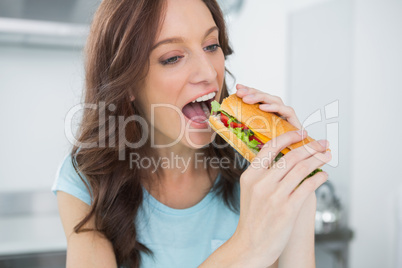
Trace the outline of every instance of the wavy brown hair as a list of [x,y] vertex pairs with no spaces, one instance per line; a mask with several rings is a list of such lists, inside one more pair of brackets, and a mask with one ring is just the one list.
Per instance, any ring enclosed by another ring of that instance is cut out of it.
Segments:
[[[128,155],[134,152],[142,156],[157,156],[157,152],[150,146],[149,141],[139,148],[132,148],[126,144],[138,142],[144,133],[138,121],[128,119],[136,115],[144,118],[142,111],[136,103],[130,101],[130,96],[138,94],[149,69],[149,57],[160,26],[163,21],[166,4],[165,0],[103,0],[94,16],[85,51],[85,61],[86,83],[84,93],[84,103],[93,105],[97,109],[85,109],[77,135],[78,139],[71,152],[73,165],[90,193],[92,202],[90,212],[73,230],[77,233],[87,231],[98,231],[111,241],[118,265],[128,267],[140,267],[140,252],[153,254],[145,245],[137,241],[137,231],[134,222],[143,197],[142,181],[150,177],[150,171],[129,166]],[[222,198],[227,206],[234,211],[239,212],[239,204],[234,191],[235,185],[244,169],[244,162],[240,162],[235,159],[245,160],[225,142],[220,136],[216,135],[214,142],[200,149],[209,157],[229,158],[230,162],[227,168],[221,168],[221,179],[212,189]],[[210,11],[219,30],[219,41],[225,57],[233,53],[228,41],[224,18],[220,8],[215,0],[203,0]],[[93,217],[95,224],[94,229],[84,229],[84,225]],[[227,84],[224,82],[221,99],[228,96]],[[117,123],[116,118],[125,122],[123,131]],[[212,183],[211,168],[208,164],[208,174]]]

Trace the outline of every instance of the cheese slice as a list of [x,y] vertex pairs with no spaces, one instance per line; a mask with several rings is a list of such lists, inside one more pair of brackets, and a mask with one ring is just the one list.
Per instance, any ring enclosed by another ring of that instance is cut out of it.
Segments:
[[[251,129],[256,137],[264,143],[264,144],[271,140],[272,139],[270,139],[267,137],[256,132]],[[281,152],[285,155],[287,153],[291,150],[287,148],[284,148]]]

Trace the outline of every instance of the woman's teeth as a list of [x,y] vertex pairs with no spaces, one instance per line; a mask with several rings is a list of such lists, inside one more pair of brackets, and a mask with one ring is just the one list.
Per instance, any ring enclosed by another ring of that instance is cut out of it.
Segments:
[[206,102],[202,102],[201,104],[203,112],[204,111],[206,117],[206,121],[205,119],[204,122],[207,121],[210,115],[210,112],[206,104],[204,103]]
[[212,92],[210,93],[200,97],[193,101],[191,102],[193,103],[197,102],[201,102],[214,98],[216,94],[215,92]]

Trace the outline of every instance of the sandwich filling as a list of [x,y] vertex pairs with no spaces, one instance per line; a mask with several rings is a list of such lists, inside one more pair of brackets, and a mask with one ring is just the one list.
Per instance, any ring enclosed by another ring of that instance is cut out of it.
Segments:
[[[224,111],[220,109],[220,105],[216,100],[211,103],[212,108],[210,113],[217,115],[222,123],[250,148],[258,153],[260,151],[264,144],[260,139],[256,137],[255,133],[244,124],[240,122],[235,118]],[[280,152],[275,160],[276,161],[285,154]]]
[[[244,124],[240,122],[235,118],[224,111],[220,109],[220,104],[215,100],[211,102],[211,114],[218,116],[223,124],[248,146],[251,149],[257,152],[260,151],[264,144],[259,138],[257,138],[253,131]],[[310,173],[302,182],[306,179],[312,176],[318,172],[322,171],[322,169],[318,168]],[[281,152],[279,152],[274,161],[275,162],[285,155]]]

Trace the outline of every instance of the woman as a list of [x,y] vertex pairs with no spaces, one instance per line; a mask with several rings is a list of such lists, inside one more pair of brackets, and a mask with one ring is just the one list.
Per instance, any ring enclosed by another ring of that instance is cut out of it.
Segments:
[[[205,114],[199,111],[206,105],[192,102],[204,96],[220,101],[229,94],[225,82],[225,57],[231,54],[222,14],[215,0],[104,0],[95,15],[86,48],[86,80],[85,103],[96,105],[84,111],[77,144],[61,166],[52,190],[57,194],[60,214],[68,244],[67,267],[276,267],[314,267],[314,241],[315,189],[327,179],[327,175],[321,172],[307,180],[293,193],[295,186],[312,171],[330,160],[330,155],[324,155],[326,140],[309,144],[316,152],[313,156],[302,148],[291,151],[283,157],[286,167],[269,166],[277,154],[285,147],[302,139],[301,132],[289,132],[266,144],[251,165],[245,167],[239,160],[239,155],[208,127]],[[237,94],[246,102],[271,104],[269,108],[259,106],[266,111],[278,112],[295,126],[302,128],[292,108],[285,106],[280,98],[237,84]],[[212,159],[221,161],[218,165]]]

